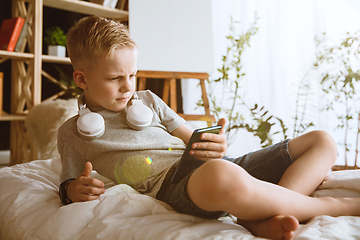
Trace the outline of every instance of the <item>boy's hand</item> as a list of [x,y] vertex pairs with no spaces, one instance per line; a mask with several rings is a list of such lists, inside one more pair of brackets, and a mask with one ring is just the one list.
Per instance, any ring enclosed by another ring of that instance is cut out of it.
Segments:
[[103,182],[97,179],[90,177],[90,174],[92,170],[92,164],[89,162],[87,162],[84,171],[74,180],[70,182],[67,188],[67,194],[68,198],[72,200],[74,202],[89,201],[97,199],[99,196],[105,192],[104,186]]
[[[203,133],[201,136],[201,140],[205,140],[210,142],[197,142],[192,144],[192,149],[194,149],[190,151],[190,155],[194,156],[195,158],[203,161],[207,161],[209,160],[222,158],[226,154],[227,148],[227,144],[224,129],[226,122],[227,121],[224,118],[220,119],[217,125],[222,127],[221,131],[217,134],[209,133]],[[200,150],[195,150],[197,149],[202,149]]]

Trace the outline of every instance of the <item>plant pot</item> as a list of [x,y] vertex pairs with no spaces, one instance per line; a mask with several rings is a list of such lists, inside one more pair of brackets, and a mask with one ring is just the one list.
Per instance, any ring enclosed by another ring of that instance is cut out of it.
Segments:
[[332,171],[348,170],[356,170],[360,168],[356,166],[351,166],[337,165],[333,165],[332,167]]
[[64,46],[56,45],[51,45],[49,46],[48,47],[48,55],[61,57],[65,57],[66,55],[66,48]]

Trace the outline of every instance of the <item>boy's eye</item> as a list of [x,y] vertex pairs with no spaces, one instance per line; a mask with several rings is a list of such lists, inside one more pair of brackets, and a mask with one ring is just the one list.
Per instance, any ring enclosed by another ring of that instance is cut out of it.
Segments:
[[[119,76],[117,76],[119,77],[109,78],[109,80],[119,80],[125,77]],[[131,74],[133,75],[129,75],[129,78],[132,78],[136,77],[136,74]]]

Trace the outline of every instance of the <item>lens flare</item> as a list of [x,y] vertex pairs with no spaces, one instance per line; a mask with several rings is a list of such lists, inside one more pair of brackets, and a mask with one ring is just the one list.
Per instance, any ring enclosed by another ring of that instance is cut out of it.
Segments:
[[145,160],[148,165],[151,165],[152,163],[152,159],[150,157],[146,157],[146,159]]
[[200,121],[212,122],[210,121],[212,121],[210,118],[205,116],[206,117],[202,117],[198,120]]
[[123,183],[131,185],[137,183],[139,183],[147,179],[150,175],[152,171],[152,164],[153,160],[149,157],[146,157],[142,155],[133,155],[135,156],[131,156],[124,162],[120,162],[116,163],[114,171],[115,177],[118,183],[119,184],[123,184]]
[[171,151],[174,149],[170,148],[167,150]]

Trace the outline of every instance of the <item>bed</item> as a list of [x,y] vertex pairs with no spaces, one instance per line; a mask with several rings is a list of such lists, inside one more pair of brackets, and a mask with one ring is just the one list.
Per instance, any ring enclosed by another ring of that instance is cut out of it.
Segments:
[[[38,160],[0,169],[0,239],[122,239],[172,239],[202,239],[206,240],[225,239],[260,239],[253,236],[245,229],[234,223],[235,219],[230,216],[216,220],[207,220],[188,215],[178,213],[166,204],[144,195],[138,193],[126,184],[116,185],[93,171],[92,175],[106,182],[106,192],[97,200],[63,206],[58,199],[59,176],[61,169],[61,162],[57,156],[47,160]],[[352,217],[348,216],[340,217],[320,216],[314,218],[306,224],[300,226],[295,235],[295,239],[360,239],[360,217]],[[349,170],[329,173],[325,180],[313,194],[317,197],[324,196],[353,196],[360,197],[360,170]]]

